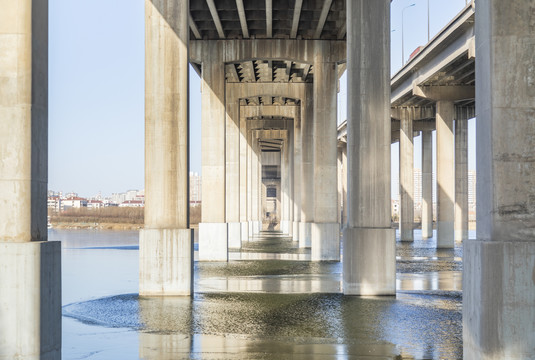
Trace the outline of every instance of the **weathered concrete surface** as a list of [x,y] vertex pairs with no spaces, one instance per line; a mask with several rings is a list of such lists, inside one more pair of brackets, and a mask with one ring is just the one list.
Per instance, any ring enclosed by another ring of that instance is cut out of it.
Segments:
[[228,223],[208,223],[204,222],[199,224],[199,238],[202,242],[203,246],[199,246],[199,261],[228,261]]
[[348,226],[344,232],[343,276],[344,294],[353,295],[395,295],[395,243],[394,230],[390,228],[391,217],[390,158],[391,123],[390,116],[390,1],[386,0],[369,1],[365,0],[347,1],[347,38],[348,60],[347,64],[348,96],[347,150],[348,160]]
[[301,133],[302,158],[301,165],[301,210],[299,232],[299,247],[311,247],[311,224],[314,220],[314,185],[314,132],[313,121],[314,117],[313,96],[313,87],[308,84],[305,88],[305,96],[302,102]]
[[241,230],[240,231],[241,240],[242,242],[250,240],[249,239],[249,222],[244,222],[240,223],[240,225]]
[[16,2],[2,2],[0,14],[0,172],[0,241],[13,242],[40,241],[47,239],[47,210],[48,138],[48,16],[48,1],[18,1]]
[[0,359],[4,360],[19,359],[42,360],[61,360],[61,244],[57,242],[36,242],[12,243],[0,242]]
[[422,238],[431,238],[433,234],[433,215],[432,192],[433,183],[432,174],[432,131],[422,131],[422,205]]
[[477,240],[464,241],[463,304],[463,350],[465,359],[532,359],[535,352],[535,164],[535,110],[533,100],[535,96],[535,41],[535,5],[533,1],[516,0],[508,1],[490,0],[477,3],[476,21],[477,135]]
[[400,218],[399,222],[400,236],[400,241],[414,241],[414,233],[413,229],[414,225],[414,151],[413,128],[413,112],[411,108],[402,108],[401,113],[400,145],[399,150],[399,182],[400,204]]
[[228,229],[228,247],[231,248],[236,249],[241,248],[241,223],[237,222],[229,222],[227,223]]
[[145,226],[140,233],[140,295],[190,295],[192,291],[192,270],[193,258],[192,247],[193,235],[189,229],[188,148],[188,73],[189,69],[188,56],[188,2],[183,0],[175,2],[145,0],[145,19],[146,36],[145,85]]
[[330,223],[320,223],[316,222],[311,224],[311,261],[340,261],[340,225],[338,222]]
[[455,241],[462,241],[468,239],[468,153],[468,119],[456,119],[455,122]]
[[140,256],[139,260],[140,268],[139,291],[140,296],[187,296],[193,294],[193,243],[194,237],[192,229],[142,229],[140,232]]
[[240,126],[239,103],[231,89],[227,89],[225,97],[226,101],[225,106],[225,131],[224,135],[225,139],[225,189],[225,220],[228,224],[228,241],[229,247],[236,248],[241,247],[240,210]]
[[454,248],[454,213],[455,209],[454,204],[455,199],[454,160],[454,136],[453,129],[454,105],[453,101],[447,100],[438,100],[436,106],[436,152],[437,206],[437,248]]

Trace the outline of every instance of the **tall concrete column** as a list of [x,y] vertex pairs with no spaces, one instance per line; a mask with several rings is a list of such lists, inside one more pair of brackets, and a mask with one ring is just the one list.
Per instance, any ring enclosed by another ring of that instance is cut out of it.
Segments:
[[225,159],[226,163],[225,174],[226,178],[225,183],[226,220],[228,229],[228,244],[229,248],[241,248],[240,200],[240,138],[239,115],[239,103],[232,89],[226,90],[226,111],[225,140],[226,154]]
[[240,155],[239,169],[240,175],[240,214],[241,232],[240,230],[241,241],[248,241],[249,236],[248,213],[248,173],[249,169],[248,154],[248,148],[247,125],[245,116],[244,116],[242,107],[240,105],[239,110],[239,121],[240,135],[239,139]]
[[436,153],[437,183],[437,248],[454,248],[454,198],[455,194],[454,167],[454,144],[453,121],[455,112],[453,101],[447,100],[441,100],[436,102]]
[[289,236],[293,238],[293,231],[294,211],[293,213],[294,205],[294,185],[293,181],[294,173],[294,127],[292,123],[292,126],[287,126],[288,133],[289,155],[288,153],[289,159],[289,180],[288,178],[289,186],[289,210],[288,208],[289,215],[288,232]]
[[348,175],[348,225],[343,234],[343,294],[354,295],[394,295],[396,290],[395,247],[395,230],[390,227],[391,218],[390,161],[390,140],[391,136],[390,113],[390,0],[347,0],[347,43],[348,61],[347,65],[348,97],[347,148]]
[[342,184],[341,183],[342,189],[342,207],[341,220],[342,228],[345,228],[347,225],[347,144],[346,142],[342,148],[342,173],[343,175],[341,180]]
[[342,184],[344,175],[342,165],[343,159],[342,161],[343,153],[343,149],[340,145],[337,150],[337,183],[338,195],[337,218],[339,223],[343,225],[342,218],[342,211],[341,211],[343,204],[343,188]]
[[0,223],[0,359],[22,358],[27,359],[61,359],[61,249],[60,242],[47,242],[48,120],[48,1],[27,1],[2,2],[0,14]]
[[289,234],[290,220],[290,166],[289,162],[290,158],[290,151],[289,138],[283,144],[281,152],[281,203],[282,207],[281,216],[281,231],[285,234]]
[[313,135],[314,145],[314,221],[311,234],[311,260],[340,260],[340,230],[337,218],[337,113],[337,64],[325,61],[328,55],[328,48],[318,41],[315,45],[314,68],[314,83],[313,87],[314,103],[314,131]]
[[414,235],[413,231],[414,223],[414,155],[413,132],[413,110],[409,108],[402,108],[401,113],[400,142],[399,153],[399,182],[400,204],[400,218],[399,222],[400,236],[400,241],[414,241]]
[[256,130],[254,130],[252,135],[251,164],[252,171],[251,182],[251,190],[252,226],[252,235],[258,234],[261,229],[261,219],[260,215],[261,207],[261,154]]
[[477,162],[477,239],[463,242],[463,345],[464,359],[521,359],[532,358],[535,353],[535,165],[535,66],[535,5],[534,1],[516,0],[509,1],[490,0],[477,2],[476,21],[476,50]]
[[251,236],[253,235],[253,207],[252,203],[253,195],[252,197],[253,191],[253,137],[253,130],[247,130],[247,209],[248,231],[248,235]]
[[301,177],[301,211],[299,231],[299,248],[311,247],[311,229],[314,218],[314,190],[314,132],[313,121],[314,117],[313,98],[313,89],[312,84],[305,85],[305,95],[301,102],[302,109],[301,114],[301,144],[302,148]]
[[301,146],[301,107],[299,106],[296,111],[294,119],[294,128],[293,137],[294,149],[293,158],[294,156],[293,165],[293,199],[293,241],[299,241],[299,223],[301,219],[301,161],[302,157]]
[[422,205],[422,239],[431,238],[433,235],[433,215],[432,192],[433,181],[432,176],[432,131],[422,131]]
[[455,202],[455,241],[462,241],[468,239],[468,119],[456,119],[455,122]]
[[225,102],[225,78],[224,63],[218,58],[222,51],[222,44],[218,43],[218,45],[207,51],[202,66],[202,116],[201,120],[202,138],[201,142],[202,148],[202,202],[203,206],[202,221],[199,225],[199,261],[228,261],[228,227],[226,223],[226,188],[225,129],[226,125]]

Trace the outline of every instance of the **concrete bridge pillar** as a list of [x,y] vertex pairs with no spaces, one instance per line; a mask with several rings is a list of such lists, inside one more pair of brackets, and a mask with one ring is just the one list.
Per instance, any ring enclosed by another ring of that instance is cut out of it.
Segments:
[[464,118],[455,120],[455,241],[462,241],[468,239],[468,119]]
[[146,1],[145,23],[146,27],[146,70],[145,137],[145,227],[140,232],[140,276],[139,289],[140,295],[190,295],[193,290],[193,238],[192,231],[189,227],[189,203],[188,178],[189,172],[188,145],[188,39],[189,35],[188,20],[188,1],[182,0],[170,2],[158,2]]
[[301,140],[301,106],[298,106],[296,112],[294,119],[294,131],[293,135],[294,141],[294,158],[293,165],[294,163],[293,176],[293,217],[293,231],[292,233],[294,241],[299,241],[299,223],[301,219],[301,174],[302,145]]
[[281,151],[281,204],[282,208],[281,215],[281,225],[280,230],[285,234],[290,234],[290,212],[291,208],[290,199],[291,196],[290,191],[290,180],[291,176],[290,171],[290,140],[288,137],[288,140],[284,141]]
[[531,359],[535,353],[535,130],[535,41],[535,5],[534,1],[516,0],[506,1],[488,0],[477,2],[477,10],[475,14],[476,44],[477,167],[477,239],[463,241],[463,347],[464,359]]
[[222,51],[220,42],[209,51],[206,50],[202,65],[202,112],[201,116],[202,140],[202,202],[203,206],[202,221],[199,225],[199,260],[204,261],[228,261],[228,226],[226,222],[226,158],[225,135],[226,125],[225,102],[225,67],[219,56]]
[[240,199],[240,128],[239,103],[234,93],[234,88],[230,88],[226,90],[226,98],[225,145],[226,149],[225,162],[225,173],[226,177],[225,184],[225,188],[226,220],[228,228],[228,247],[236,249],[241,247]]
[[337,218],[337,113],[337,64],[325,61],[328,55],[329,48],[319,42],[316,45],[314,61],[314,83],[313,87],[314,103],[314,129],[313,133],[314,149],[314,220],[311,233],[311,260],[340,260],[340,230]]
[[61,359],[61,249],[60,242],[47,242],[48,97],[48,4],[45,0],[3,2],[0,14],[0,104],[0,353],[0,359]]
[[312,84],[305,85],[305,95],[301,102],[301,140],[302,151],[301,170],[301,211],[299,231],[299,248],[311,247],[311,235],[312,223],[314,219],[314,192],[314,129],[313,125],[314,113],[313,103],[314,103]]
[[391,132],[390,107],[390,0],[347,0],[347,41],[348,117],[347,128],[348,178],[348,225],[344,231],[343,240],[343,294],[354,295],[395,295],[396,289],[395,230],[391,228],[390,152]]
[[252,216],[252,235],[256,235],[260,232],[262,223],[261,222],[261,173],[262,169],[261,162],[261,153],[259,144],[258,139],[257,131],[254,129],[252,137],[251,165],[252,171],[251,179],[251,184],[252,192],[251,190]]
[[413,131],[413,109],[409,108],[402,108],[401,113],[400,142],[399,153],[399,182],[400,204],[400,217],[399,221],[400,237],[400,241],[414,241],[414,233],[413,229],[414,225],[414,154]]
[[454,142],[453,121],[455,112],[453,100],[439,100],[436,104],[436,137],[437,195],[437,248],[454,248],[454,203],[455,193],[454,166]]
[[241,228],[240,232],[241,242],[248,241],[249,237],[248,210],[248,173],[249,169],[248,154],[248,140],[246,119],[242,110],[243,110],[241,106],[239,106],[239,126],[240,130],[239,141],[239,154],[240,158],[239,163],[239,167],[240,177],[239,181],[240,193],[240,223]]
[[422,239],[431,238],[433,235],[433,212],[432,189],[433,185],[432,172],[432,131],[422,131],[422,206]]

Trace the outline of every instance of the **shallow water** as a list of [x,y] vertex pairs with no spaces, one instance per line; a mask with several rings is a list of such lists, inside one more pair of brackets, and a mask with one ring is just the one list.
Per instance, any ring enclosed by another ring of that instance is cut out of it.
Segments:
[[[341,263],[332,262],[321,263],[295,260],[231,261],[227,263],[195,263],[195,295],[191,298],[138,298],[138,232],[82,230],[50,230],[49,239],[62,241],[63,311],[63,359],[70,359],[250,359],[342,359],[365,358],[396,359],[462,358],[461,294],[462,249],[436,251],[432,240],[418,240],[413,244],[397,242],[397,296],[369,298],[352,297],[340,295]],[[307,255],[307,251],[296,249],[296,244],[286,239],[250,241],[245,252],[269,259],[276,253],[277,243],[287,255]]]

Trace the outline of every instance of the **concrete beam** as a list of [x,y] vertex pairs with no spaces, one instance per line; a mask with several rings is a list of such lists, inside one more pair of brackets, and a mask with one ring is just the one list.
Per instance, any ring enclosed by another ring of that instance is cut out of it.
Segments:
[[238,11],[240,22],[240,23],[242,30],[243,38],[249,38],[249,33],[248,29],[246,16],[243,3],[243,0],[236,0],[236,3]]
[[265,0],[266,16],[266,34],[267,38],[272,38],[273,36],[273,15],[272,0]]
[[475,98],[475,86],[413,86],[413,95],[428,99],[437,100],[455,101]]
[[214,0],[206,0],[207,3],[214,22],[214,24],[218,33],[218,34],[221,39],[225,39],[225,35],[223,30],[221,21],[218,14],[217,9],[215,5]]
[[315,40],[316,39],[320,39],[329,11],[332,4],[332,0],[324,0],[321,13],[318,22],[314,35]]
[[191,14],[188,14],[188,18],[189,26],[194,35],[195,35],[196,39],[201,39],[202,37],[197,27],[197,26],[192,17]]
[[298,29],[301,12],[303,1],[304,0],[296,0],[295,3],[293,16],[291,32],[290,33],[290,38],[294,39],[296,38]]

